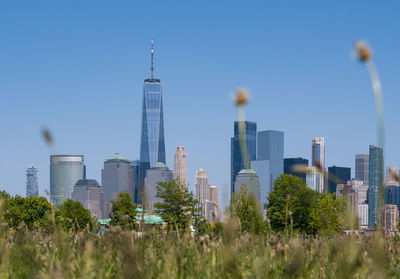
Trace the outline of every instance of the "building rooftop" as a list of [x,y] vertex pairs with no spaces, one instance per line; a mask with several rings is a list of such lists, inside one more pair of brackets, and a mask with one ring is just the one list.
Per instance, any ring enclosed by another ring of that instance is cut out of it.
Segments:
[[168,166],[165,164],[161,162],[157,162],[152,168],[153,169],[159,169],[164,168],[168,169]]
[[241,174],[255,174],[257,173],[253,170],[251,169],[243,169],[238,173]]
[[122,156],[118,153],[115,153],[115,154],[106,160],[107,161],[124,161],[129,162],[129,160]]
[[81,179],[76,182],[75,187],[84,187],[91,186],[100,187],[100,186],[96,180],[92,179]]

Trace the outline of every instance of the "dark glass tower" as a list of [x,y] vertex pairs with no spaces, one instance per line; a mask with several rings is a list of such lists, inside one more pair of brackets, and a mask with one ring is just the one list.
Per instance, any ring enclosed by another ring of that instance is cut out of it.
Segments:
[[234,127],[234,137],[231,138],[231,193],[235,192],[234,191],[234,186],[236,178],[239,172],[243,169],[250,169],[251,161],[256,160],[256,153],[257,131],[257,126],[255,122],[251,122],[247,121],[244,122],[245,129],[246,143],[247,158],[243,158],[240,148],[239,133],[239,122],[235,120]]
[[165,152],[164,125],[163,116],[162,91],[160,79],[154,79],[153,57],[154,51],[152,40],[151,59],[151,78],[144,81],[143,92],[142,119],[141,136],[140,159],[140,170],[139,189],[138,202],[141,203],[141,195],[143,191],[144,181],[148,168],[149,169],[158,162],[166,163]]
[[347,184],[347,183],[351,178],[351,168],[345,167],[341,167],[333,166],[328,168],[328,192],[331,194],[336,192],[336,188],[338,184]]
[[383,175],[384,171],[383,158],[383,149],[374,145],[370,145],[369,150],[369,187],[367,192],[368,212],[368,228],[374,228],[377,226],[378,222],[379,198],[379,189],[383,187]]
[[302,179],[305,184],[306,182],[306,174],[304,173],[295,172],[293,171],[293,167],[297,165],[301,165],[308,166],[308,160],[300,157],[296,158],[285,158],[284,161],[284,173],[287,174],[291,175],[296,176]]

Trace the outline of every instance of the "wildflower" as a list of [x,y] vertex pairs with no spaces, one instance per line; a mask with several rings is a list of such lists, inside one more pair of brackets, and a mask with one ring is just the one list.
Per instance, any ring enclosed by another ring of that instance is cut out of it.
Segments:
[[370,60],[372,55],[371,51],[368,46],[361,41],[356,41],[355,44],[355,48],[356,48],[359,59],[363,62],[369,61]]
[[246,105],[248,101],[248,93],[242,88],[238,88],[235,100],[235,104],[240,107]]

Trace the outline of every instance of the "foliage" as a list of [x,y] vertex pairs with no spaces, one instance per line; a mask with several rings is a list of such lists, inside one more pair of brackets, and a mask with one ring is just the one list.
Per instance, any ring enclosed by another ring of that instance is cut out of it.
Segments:
[[0,193],[0,198],[4,201],[2,206],[4,211],[3,217],[6,223],[12,228],[16,228],[22,225],[26,225],[29,230],[40,228],[45,228],[48,222],[48,215],[51,211],[52,207],[46,198],[34,196],[35,197],[25,198],[17,195],[14,197],[12,197],[4,191]]
[[78,201],[74,201],[68,198],[64,203],[60,205],[56,214],[56,218],[57,222],[64,230],[69,231],[75,231],[73,232],[81,231],[87,229],[92,230],[94,226],[94,222],[92,218],[89,210],[84,208],[82,204]]
[[119,226],[124,230],[129,229],[136,229],[136,218],[135,220],[136,212],[136,208],[137,208],[136,204],[132,202],[133,199],[129,192],[122,192],[118,194],[116,201],[111,201],[112,207],[110,215],[111,220],[111,224]]
[[240,221],[240,225],[241,231],[253,233],[258,234],[264,232],[266,227],[262,219],[263,219],[261,206],[258,201],[254,196],[248,189],[246,184],[242,184],[239,192],[233,193],[229,210],[229,215],[232,217],[237,217]]
[[188,190],[186,187],[182,187],[174,180],[170,182],[164,182],[158,183],[157,189],[157,193],[156,197],[161,198],[163,201],[155,203],[155,213],[163,218],[167,225],[167,230],[172,230],[176,229],[185,230],[188,228],[192,221],[193,213],[199,211],[195,207],[197,200],[195,200],[192,192],[188,192]]
[[310,226],[321,235],[331,235],[343,232],[347,223],[349,217],[347,200],[343,197],[336,199],[334,194],[329,194],[323,193],[320,198],[316,200],[311,210],[311,219]]
[[267,209],[267,217],[273,230],[278,231],[283,231],[289,228],[305,233],[311,234],[315,232],[314,228],[310,226],[311,219],[311,210],[319,195],[319,193],[308,188],[304,182],[300,178],[289,175],[282,174],[282,175],[274,181],[274,190],[268,195],[268,203],[264,205]]

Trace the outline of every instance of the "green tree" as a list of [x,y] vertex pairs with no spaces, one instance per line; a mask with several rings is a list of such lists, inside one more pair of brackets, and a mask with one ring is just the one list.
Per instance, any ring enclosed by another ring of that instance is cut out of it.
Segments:
[[192,213],[199,210],[195,208],[198,200],[195,200],[192,192],[188,192],[187,187],[182,187],[174,180],[170,182],[166,182],[158,183],[156,196],[163,201],[155,203],[155,210],[156,214],[162,217],[167,224],[167,229],[171,230],[176,229],[181,229],[185,230],[189,227],[192,221]]
[[233,193],[231,204],[229,208],[229,215],[232,217],[237,217],[240,221],[240,230],[243,232],[251,232],[249,233],[259,234],[264,232],[266,228],[263,221],[262,210],[261,206],[259,202],[256,198],[248,189],[247,184],[242,184],[239,192]]
[[26,225],[29,230],[40,228],[44,228],[48,222],[48,215],[51,211],[52,207],[45,197],[37,197],[37,196],[26,198],[19,196],[12,197],[3,191],[0,195],[3,205],[2,205],[4,214],[3,217],[6,223],[11,227],[16,228],[22,225]]
[[94,227],[94,222],[92,218],[89,210],[84,208],[82,204],[78,201],[74,201],[70,199],[61,204],[58,208],[56,215],[57,222],[64,230],[69,231],[73,231],[75,232],[84,230],[88,228],[88,229],[92,230]]
[[349,215],[348,206],[347,200],[343,197],[336,199],[334,194],[329,194],[323,193],[319,199],[317,199],[314,205],[311,210],[311,220],[310,225],[318,234],[323,236],[330,235],[342,232],[345,228],[348,223],[349,219]]
[[316,201],[319,196],[319,193],[308,188],[304,182],[300,178],[289,175],[282,174],[282,175],[274,181],[274,190],[268,195],[268,202],[265,206],[267,210],[267,217],[273,230],[278,231],[288,230],[289,228],[304,233],[314,233],[313,227],[310,226],[311,218],[311,210]]
[[133,199],[129,192],[122,192],[118,194],[116,201],[111,201],[112,207],[110,216],[112,225],[117,225],[124,229],[129,229],[131,230],[136,228],[136,218],[135,220],[136,212],[136,204],[132,202]]

